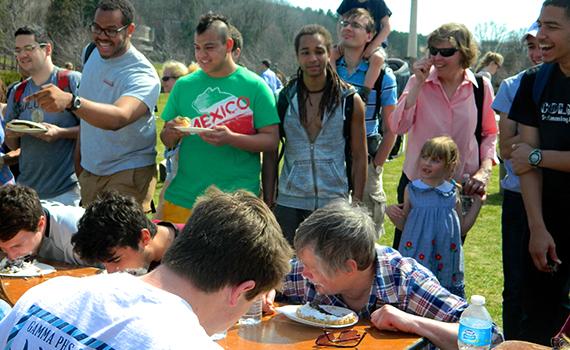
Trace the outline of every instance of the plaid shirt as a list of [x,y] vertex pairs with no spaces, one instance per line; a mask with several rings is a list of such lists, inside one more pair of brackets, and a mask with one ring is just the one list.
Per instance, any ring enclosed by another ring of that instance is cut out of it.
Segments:
[[[376,272],[367,305],[357,312],[360,318],[370,319],[371,313],[384,305],[388,304],[408,313],[445,322],[458,322],[461,315],[468,305],[464,299],[452,294],[440,285],[436,277],[426,268],[411,258],[403,258],[399,252],[389,247],[377,246],[376,251],[375,268]],[[302,304],[316,300],[319,304],[332,305],[349,308],[340,295],[319,295],[310,281],[302,276],[304,265],[296,258],[291,261],[292,271],[287,275],[281,292],[288,302]],[[496,326],[493,330],[493,344],[501,342],[502,338]]]

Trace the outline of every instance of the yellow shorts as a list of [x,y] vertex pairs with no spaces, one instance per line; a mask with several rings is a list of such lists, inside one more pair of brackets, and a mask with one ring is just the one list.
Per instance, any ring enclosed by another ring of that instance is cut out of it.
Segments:
[[186,208],[176,205],[171,202],[164,200],[162,210],[163,215],[162,216],[162,220],[174,223],[179,223],[186,224],[192,213],[191,209]]

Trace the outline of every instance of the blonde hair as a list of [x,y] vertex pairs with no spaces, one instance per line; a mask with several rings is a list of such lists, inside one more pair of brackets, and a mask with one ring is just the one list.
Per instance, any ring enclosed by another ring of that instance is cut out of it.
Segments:
[[199,65],[195,62],[193,62],[189,64],[187,68],[188,69],[188,73],[186,74],[190,74],[198,70],[199,69]]
[[420,153],[420,157],[428,157],[432,159],[439,159],[444,161],[446,167],[449,171],[449,175],[452,176],[459,161],[459,151],[457,146],[455,142],[450,137],[446,136],[439,136],[427,140],[423,146]]
[[474,65],[477,60],[479,53],[476,42],[472,34],[465,25],[457,23],[448,23],[441,26],[428,35],[427,42],[429,47],[439,43],[448,42],[461,53],[462,59],[462,67],[466,69]]
[[168,69],[177,78],[188,74],[188,67],[183,63],[178,61],[172,60],[168,60],[170,61],[166,61],[163,65],[163,72]]
[[504,57],[501,54],[496,52],[488,51],[481,58],[477,66],[475,71],[478,72],[485,67],[486,67],[492,62],[494,62],[497,66],[501,67],[504,61]]

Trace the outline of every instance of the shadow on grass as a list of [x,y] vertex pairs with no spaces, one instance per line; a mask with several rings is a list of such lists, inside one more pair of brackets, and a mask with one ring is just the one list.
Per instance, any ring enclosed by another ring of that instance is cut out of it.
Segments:
[[486,200],[485,205],[498,206],[502,206],[503,196],[500,192],[495,192],[495,193],[488,195]]

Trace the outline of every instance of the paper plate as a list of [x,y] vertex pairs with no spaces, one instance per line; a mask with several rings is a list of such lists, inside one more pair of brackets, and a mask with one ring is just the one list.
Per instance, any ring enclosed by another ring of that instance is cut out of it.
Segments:
[[57,270],[52,266],[44,263],[34,262],[33,266],[19,271],[15,273],[7,272],[0,272],[0,276],[11,277],[35,277],[52,273]]
[[47,128],[40,123],[24,120],[12,120],[6,124],[6,129],[16,132],[23,133],[43,133],[47,132]]
[[280,307],[276,308],[276,310],[284,315],[288,318],[296,322],[320,328],[343,328],[351,326],[358,322],[358,316],[356,313],[349,309],[341,307],[328,305],[319,305],[325,310],[337,314],[341,315],[353,313],[355,317],[355,321],[347,324],[337,325],[339,324],[329,324],[316,322],[298,317],[296,313],[297,309],[302,305],[287,305]]
[[192,134],[196,134],[200,133],[213,131],[212,129],[206,128],[194,127],[190,127],[176,126],[175,128],[180,131],[185,132]]

